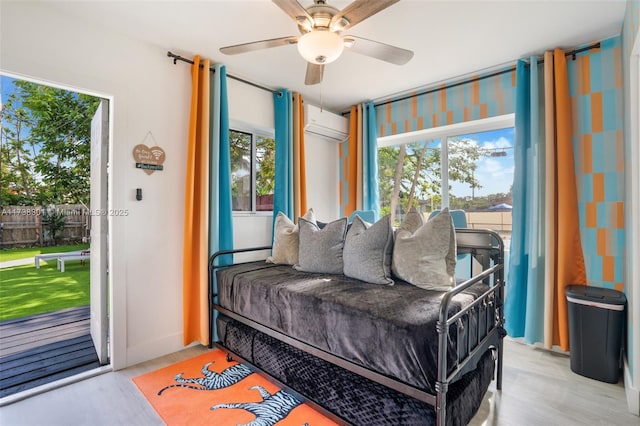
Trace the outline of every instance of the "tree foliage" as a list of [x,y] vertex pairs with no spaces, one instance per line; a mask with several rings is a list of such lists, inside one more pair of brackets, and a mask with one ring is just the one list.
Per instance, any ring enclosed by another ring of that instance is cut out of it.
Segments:
[[[243,132],[230,130],[230,151],[232,174],[232,196],[235,201],[234,209],[246,210],[250,209],[250,204],[251,191],[250,187],[251,179],[251,168],[254,167],[255,179],[255,191],[257,196],[269,195],[274,193],[275,185],[275,139]],[[252,135],[255,139],[255,159],[252,167]]]
[[14,91],[4,105],[2,113],[2,185],[1,204],[36,205],[70,203],[89,203],[90,183],[90,146],[91,120],[100,100],[94,97],[24,81],[14,80]]
[[[383,215],[390,214],[394,221],[396,214],[406,212],[413,207],[418,207],[420,203],[431,202],[430,208],[439,207],[441,200],[441,146],[427,141],[407,144],[403,146],[382,147],[378,150],[379,172],[380,178],[379,187],[381,203],[381,211]],[[487,154],[484,149],[476,144],[464,139],[451,138],[448,143],[448,173],[450,182],[460,182],[465,183],[475,188],[481,187],[474,174],[479,159]]]
[[1,150],[0,155],[2,190],[1,196],[4,204],[17,205],[23,205],[29,203],[38,185],[34,177],[35,167],[34,160],[36,156],[34,140],[30,136],[28,130],[30,126],[27,113],[14,94],[4,103],[1,118],[2,122],[1,131]]
[[264,137],[258,137],[256,156],[257,165],[256,184],[256,195],[265,195],[274,194],[275,188],[275,139]]

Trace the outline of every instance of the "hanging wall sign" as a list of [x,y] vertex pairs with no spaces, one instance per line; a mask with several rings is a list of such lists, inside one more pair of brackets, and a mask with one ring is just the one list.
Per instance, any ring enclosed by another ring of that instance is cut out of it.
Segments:
[[[158,146],[149,147],[145,144],[139,144],[134,147],[133,152],[136,168],[141,169],[147,174],[149,175],[156,171],[163,171],[163,164],[165,160],[165,153],[163,149]],[[150,131],[145,138],[144,143],[150,137],[154,141]]]

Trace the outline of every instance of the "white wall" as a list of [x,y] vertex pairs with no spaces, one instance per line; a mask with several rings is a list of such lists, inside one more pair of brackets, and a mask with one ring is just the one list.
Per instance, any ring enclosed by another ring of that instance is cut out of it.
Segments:
[[[185,159],[185,141],[188,130],[190,87],[190,67],[183,63],[174,64],[166,55],[166,49],[129,39],[82,23],[62,15],[45,4],[25,2],[1,2],[0,7],[0,72],[106,97],[112,101],[110,161],[111,166],[109,202],[111,208],[128,210],[129,216],[110,218],[110,260],[112,365],[117,369],[181,349],[182,343],[182,241]],[[309,143],[309,170],[311,189],[320,191],[309,198],[319,207],[323,217],[337,210],[337,147],[321,140],[316,144]],[[230,117],[264,127],[273,127],[273,109],[270,93],[229,80]],[[271,217],[234,217],[236,247],[269,244],[271,232]],[[165,170],[148,175],[134,167],[132,152],[134,146],[143,142],[149,132],[166,153]],[[143,201],[135,201],[135,188],[143,188]],[[335,187],[334,194],[326,182]],[[318,161],[329,163],[326,167]]]
[[339,204],[339,150],[340,144],[313,134],[305,133],[305,155],[307,167],[306,173],[307,193],[307,206],[313,208],[318,220],[328,222],[339,218],[340,211]]

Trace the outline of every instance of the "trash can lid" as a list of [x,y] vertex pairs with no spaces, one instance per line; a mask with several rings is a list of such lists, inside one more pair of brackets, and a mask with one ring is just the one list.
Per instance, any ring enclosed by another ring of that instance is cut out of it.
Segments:
[[626,296],[621,292],[616,290],[592,286],[580,285],[569,285],[566,289],[566,295],[568,300],[573,301],[583,301],[600,303],[612,305],[626,305]]

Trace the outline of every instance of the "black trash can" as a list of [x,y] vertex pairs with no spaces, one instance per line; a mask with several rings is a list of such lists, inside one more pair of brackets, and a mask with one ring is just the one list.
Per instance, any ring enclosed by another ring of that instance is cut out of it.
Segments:
[[619,379],[621,348],[625,317],[626,296],[619,291],[592,286],[576,285],[571,285],[566,288],[568,310],[570,349],[570,365],[572,371],[583,376],[609,383],[617,383]]

